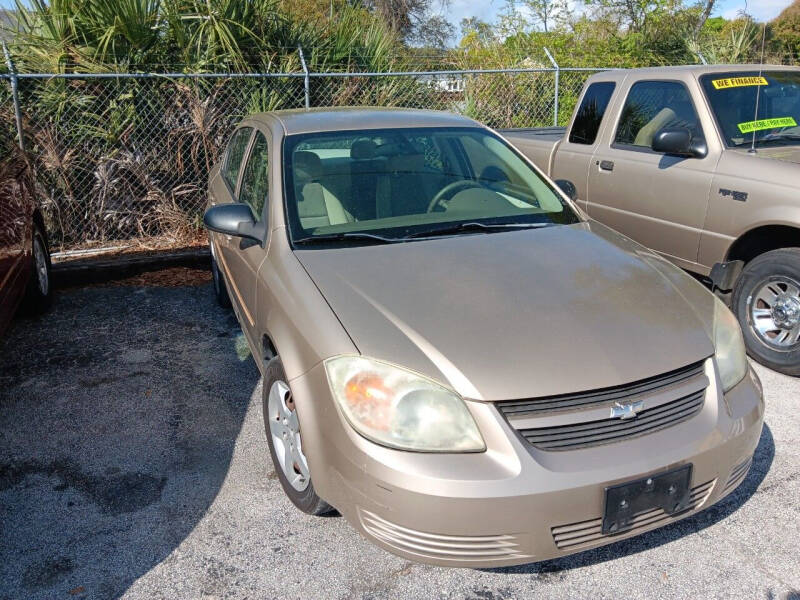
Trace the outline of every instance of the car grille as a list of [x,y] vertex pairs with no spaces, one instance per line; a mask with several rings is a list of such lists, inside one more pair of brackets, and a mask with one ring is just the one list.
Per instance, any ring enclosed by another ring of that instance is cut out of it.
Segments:
[[700,376],[704,371],[704,361],[700,361],[683,368],[632,383],[591,391],[540,398],[515,401],[506,401],[498,403],[501,412],[508,417],[547,411],[560,410],[605,403],[624,402],[641,395]]
[[690,418],[699,412],[703,405],[705,390],[695,393],[641,412],[635,418],[627,420],[612,418],[577,424],[520,430],[520,434],[535,447],[545,450],[570,450],[615,442],[619,440],[649,433],[672,426]]
[[[550,528],[556,547],[562,550],[573,550],[609,542],[615,536],[602,534],[602,517],[584,521]],[[640,513],[634,516],[631,529],[624,530],[621,534],[639,533],[646,529],[650,529],[661,526],[702,507],[710,495],[714,487],[716,479],[703,484],[693,487],[690,494],[690,503],[687,509],[678,514],[669,515],[661,507]]]
[[483,536],[459,536],[428,533],[406,528],[390,522],[369,511],[359,508],[359,514],[362,526],[368,534],[388,545],[405,552],[432,559],[466,561],[474,560],[482,562],[524,558],[531,557],[520,550],[520,537],[512,534],[506,534]]
[[[616,387],[583,393],[522,401],[497,402],[496,406],[523,438],[535,448],[547,451],[560,451],[575,450],[619,442],[674,426],[697,415],[703,408],[708,380],[705,374],[703,361],[663,375]],[[613,406],[641,402],[641,408],[630,418],[621,418],[608,409]]]
[[722,495],[725,495],[731,492],[742,483],[749,471],[753,460],[752,456],[738,465],[733,469],[723,490]]

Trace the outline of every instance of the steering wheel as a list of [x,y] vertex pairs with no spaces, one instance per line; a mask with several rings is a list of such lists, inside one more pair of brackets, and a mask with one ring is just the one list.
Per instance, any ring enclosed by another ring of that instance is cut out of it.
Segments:
[[476,181],[469,179],[465,179],[450,183],[440,190],[434,197],[429,204],[427,211],[428,213],[433,212],[436,207],[448,200],[458,192],[471,188],[481,188],[482,186]]

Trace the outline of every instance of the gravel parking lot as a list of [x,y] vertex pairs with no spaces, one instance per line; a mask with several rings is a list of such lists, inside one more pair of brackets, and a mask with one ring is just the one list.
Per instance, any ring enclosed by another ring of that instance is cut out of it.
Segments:
[[0,598],[456,598],[487,600],[540,597],[677,598],[695,597],[800,598],[800,381],[757,367],[764,384],[767,404],[766,422],[752,470],[737,492],[720,504],[696,516],[644,536],[563,559],[507,569],[477,570],[428,567],[393,557],[362,539],[340,517],[314,518],[299,513],[284,496],[270,461],[262,427],[259,372],[242,350],[234,315],[215,306],[209,284],[180,287],[107,286],[61,291],[51,312],[39,320],[19,320],[0,344]]

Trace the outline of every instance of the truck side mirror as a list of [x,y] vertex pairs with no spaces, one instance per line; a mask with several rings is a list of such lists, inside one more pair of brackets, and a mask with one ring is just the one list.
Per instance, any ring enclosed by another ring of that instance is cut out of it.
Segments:
[[575,201],[577,198],[577,190],[575,185],[571,181],[563,179],[559,179],[554,181],[554,182],[571,200]]
[[654,137],[651,146],[653,151],[666,154],[695,158],[704,158],[707,154],[707,147],[704,139],[694,137],[689,129],[680,127],[670,127],[659,130]]
[[264,237],[265,227],[256,223],[251,210],[247,204],[241,203],[227,203],[214,206],[206,211],[203,218],[204,224],[208,230],[223,234],[253,240],[262,244]]

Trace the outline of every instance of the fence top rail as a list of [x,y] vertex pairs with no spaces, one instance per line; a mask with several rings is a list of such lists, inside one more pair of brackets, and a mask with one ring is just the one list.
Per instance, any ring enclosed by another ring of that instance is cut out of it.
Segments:
[[308,72],[264,73],[100,73],[0,73],[0,79],[11,79],[15,77],[19,79],[136,79],[163,78],[167,79],[192,78],[302,78],[307,76],[318,78],[373,77],[393,77],[412,76],[417,77],[451,75],[455,76],[462,75],[540,73],[551,73],[557,70],[579,72],[598,72],[612,70],[617,68],[597,67],[563,67],[559,69],[550,68],[471,69],[451,70],[390,71],[386,72]]

